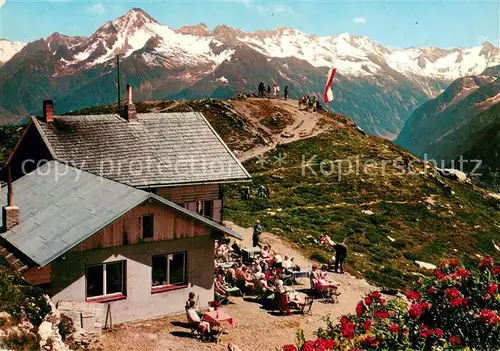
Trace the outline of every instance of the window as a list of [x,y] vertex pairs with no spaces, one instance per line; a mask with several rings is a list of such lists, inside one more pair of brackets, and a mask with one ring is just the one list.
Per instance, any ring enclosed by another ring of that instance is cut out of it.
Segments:
[[86,269],[86,295],[87,299],[103,298],[110,297],[121,297],[125,296],[125,279],[126,275],[125,271],[126,263],[125,261],[120,261],[116,262],[108,263],[102,265],[88,266]]
[[149,238],[153,238],[154,236],[154,216],[152,215],[146,215],[142,217],[142,225],[143,235],[143,239]]
[[205,201],[204,204],[203,215],[207,217],[212,218],[213,216],[213,203],[210,199],[209,201]]
[[153,288],[159,288],[177,286],[181,286],[187,284],[186,255],[185,251],[178,253],[173,253],[165,255],[155,256],[152,257],[152,284]]
[[198,201],[197,204],[197,213],[206,217],[211,218],[213,217],[213,201],[209,200],[207,201]]

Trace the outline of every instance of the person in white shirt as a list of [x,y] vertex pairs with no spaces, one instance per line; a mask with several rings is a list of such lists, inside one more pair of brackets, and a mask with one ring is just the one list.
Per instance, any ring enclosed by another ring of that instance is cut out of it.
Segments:
[[282,263],[282,267],[286,270],[291,270],[293,266],[293,261],[292,263],[293,257],[291,260],[289,256],[290,255],[285,254],[284,257],[284,259]]
[[202,321],[197,313],[195,309],[195,301],[190,301],[189,307],[186,311],[187,317],[189,323],[197,324],[198,329],[199,329],[202,336],[204,337],[209,335],[210,331],[210,324],[206,321]]

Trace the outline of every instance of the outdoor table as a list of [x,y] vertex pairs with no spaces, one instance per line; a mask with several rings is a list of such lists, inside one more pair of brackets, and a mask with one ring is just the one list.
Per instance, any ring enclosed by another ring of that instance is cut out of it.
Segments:
[[205,312],[203,315],[203,319],[211,324],[220,325],[223,321],[231,326],[234,326],[233,322],[233,318],[223,310],[219,308],[219,309],[213,311]]
[[294,281],[296,282],[298,278],[309,278],[310,274],[310,272],[308,271],[293,271],[292,274],[292,281]]
[[203,320],[209,322],[212,327],[217,325],[218,329],[218,335],[222,335],[222,333],[224,333],[225,328],[225,324],[229,324],[230,326],[234,326],[233,322],[233,318],[224,311],[219,308],[219,309],[213,311],[205,312],[203,315]]
[[232,267],[233,266],[235,262],[225,262],[221,263],[218,265],[219,267],[227,269]]

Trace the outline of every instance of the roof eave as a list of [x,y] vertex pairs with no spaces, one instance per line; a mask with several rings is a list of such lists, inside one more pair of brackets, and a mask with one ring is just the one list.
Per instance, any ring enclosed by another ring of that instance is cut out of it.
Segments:
[[139,189],[157,188],[170,187],[194,186],[201,185],[221,184],[244,183],[250,182],[253,180],[250,178],[246,178],[242,179],[219,180],[200,182],[171,183],[163,184],[134,185],[131,185]]

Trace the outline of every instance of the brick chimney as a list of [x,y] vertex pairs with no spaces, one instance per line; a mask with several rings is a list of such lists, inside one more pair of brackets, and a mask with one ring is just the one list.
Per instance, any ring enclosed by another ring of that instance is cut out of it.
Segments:
[[43,103],[43,117],[45,122],[48,123],[52,123],[54,120],[54,114],[53,101],[51,100],[44,100]]
[[8,204],[2,208],[2,222],[3,231],[5,232],[9,230],[20,223],[20,209],[16,206],[14,206],[13,197],[13,188],[10,167],[8,169]]
[[137,122],[137,119],[136,108],[133,102],[132,97],[132,88],[130,84],[127,84],[127,96],[126,103],[123,109],[122,110],[122,117],[126,119],[130,122]]

